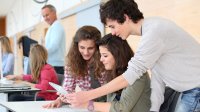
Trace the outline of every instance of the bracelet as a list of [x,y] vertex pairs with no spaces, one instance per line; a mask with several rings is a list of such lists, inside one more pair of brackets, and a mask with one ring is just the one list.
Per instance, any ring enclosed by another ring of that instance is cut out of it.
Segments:
[[91,99],[88,104],[88,105],[87,109],[91,112],[94,112],[94,103]]

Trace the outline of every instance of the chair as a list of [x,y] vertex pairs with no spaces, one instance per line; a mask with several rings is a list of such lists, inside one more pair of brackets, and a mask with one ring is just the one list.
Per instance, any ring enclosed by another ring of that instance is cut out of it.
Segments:
[[174,112],[176,107],[176,105],[180,95],[180,92],[178,92],[168,87],[165,88],[164,101],[160,108],[160,112]]
[[62,86],[64,78],[64,75],[62,74],[57,74],[57,76],[59,84],[60,85]]

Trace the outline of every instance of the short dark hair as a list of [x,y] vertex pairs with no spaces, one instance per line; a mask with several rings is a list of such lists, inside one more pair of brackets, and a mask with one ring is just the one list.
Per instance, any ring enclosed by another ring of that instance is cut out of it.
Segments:
[[30,38],[26,35],[21,36],[18,40],[18,43],[19,49],[21,45],[22,46],[23,52],[23,56],[29,57],[29,54],[31,45],[38,43],[36,40]]
[[49,4],[47,5],[45,5],[41,8],[43,9],[47,8],[54,12],[56,12],[56,9],[53,5]]
[[100,6],[100,11],[99,9],[101,21],[104,24],[106,24],[106,19],[117,20],[117,22],[122,23],[120,24],[124,23],[125,19],[125,14],[135,23],[137,23],[139,20],[144,18],[143,15],[143,14],[138,8],[138,7],[137,3],[133,0],[110,0],[106,2],[102,2]]

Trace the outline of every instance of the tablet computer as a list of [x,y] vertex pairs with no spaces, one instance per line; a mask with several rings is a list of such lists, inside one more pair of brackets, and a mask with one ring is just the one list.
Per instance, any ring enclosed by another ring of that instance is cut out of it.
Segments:
[[61,86],[57,84],[50,82],[49,83],[57,92],[62,94],[63,95],[68,94],[68,92]]

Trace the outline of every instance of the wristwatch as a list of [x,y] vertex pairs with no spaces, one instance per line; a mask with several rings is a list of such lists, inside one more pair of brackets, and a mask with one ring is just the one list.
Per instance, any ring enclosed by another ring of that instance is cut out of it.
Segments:
[[92,103],[94,103],[91,99],[88,104],[87,110],[88,109],[90,112],[94,112],[94,104]]

